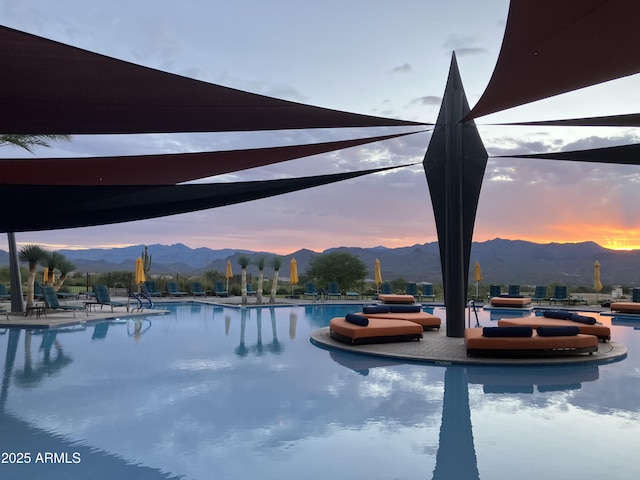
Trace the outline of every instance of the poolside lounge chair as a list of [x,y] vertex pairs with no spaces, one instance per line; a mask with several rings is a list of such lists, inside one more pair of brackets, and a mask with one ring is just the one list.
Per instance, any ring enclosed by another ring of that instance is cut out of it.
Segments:
[[249,296],[253,296],[257,295],[257,291],[253,289],[253,288],[252,284],[248,283],[247,286],[247,295]]
[[541,301],[545,301],[549,299],[547,296],[547,286],[545,285],[543,286],[539,285],[535,287],[535,289],[534,294],[531,301],[535,301],[539,304]]
[[511,284],[513,285],[508,285],[508,295],[520,295],[520,285],[515,285]]
[[191,286],[191,292],[192,296],[196,297],[197,296],[202,296],[206,297],[208,292],[202,288],[202,284],[199,282],[193,282]]
[[216,281],[215,284],[214,292],[215,296],[224,297],[228,297],[228,293],[223,282],[221,281]]
[[501,294],[501,285],[490,285],[489,298],[495,297],[499,297]]
[[423,297],[429,299],[434,300],[435,296],[434,292],[433,285],[432,283],[423,283],[422,286],[422,291],[420,295],[419,296],[419,301],[423,301],[422,300]]
[[342,294],[339,288],[339,286],[337,282],[330,282],[328,285],[328,290],[327,288],[326,296],[330,299],[333,297],[337,297],[338,299],[342,299]]
[[5,285],[4,284],[0,284],[0,301],[10,300],[11,298],[11,296],[8,291]]
[[[598,338],[593,335],[578,334],[570,335],[544,336],[537,334],[541,330],[536,331],[529,327],[501,327],[469,328],[465,329],[465,343],[468,356],[513,357],[532,357],[563,356],[597,352],[598,347]],[[519,332],[524,332],[524,328],[529,330],[527,336],[511,334],[511,330],[503,329],[515,329]],[[505,330],[500,336],[488,336],[487,328],[492,331]]]
[[94,285],[95,301],[91,302],[87,302],[87,306],[93,304],[102,306],[107,306],[111,307],[111,311],[113,312],[114,307],[125,307],[128,311],[129,306],[127,302],[120,302],[111,300],[109,290],[107,285],[101,284],[97,284],[99,285]]
[[378,300],[385,304],[415,304],[415,297],[412,295],[390,294],[378,294]]
[[571,312],[566,311],[567,315],[566,319],[539,316],[520,318],[507,318],[498,320],[498,326],[527,326],[535,329],[541,326],[575,326],[579,328],[579,333],[584,334],[593,335],[604,342],[610,340],[611,331],[608,326],[596,323],[590,324],[571,320]]
[[441,318],[422,310],[422,305],[417,305],[389,304],[391,305],[384,305],[364,306],[362,313],[357,314],[370,318],[368,319],[381,318],[396,320],[411,321],[420,325],[424,330],[439,329],[441,325]]
[[640,303],[634,302],[613,302],[609,305],[612,312],[616,312],[628,314],[640,314]]
[[511,296],[507,294],[508,295],[504,295],[496,297],[491,297],[490,302],[491,307],[511,308],[526,308],[531,309],[531,298],[518,295]]
[[414,297],[418,296],[417,288],[417,284],[413,282],[408,282],[405,289],[405,294],[414,296]]
[[406,341],[419,340],[423,337],[423,328],[416,323],[404,320],[397,320],[378,318],[367,319],[367,325],[359,325],[346,320],[349,316],[333,318],[330,322],[330,336],[334,339],[341,342],[353,345],[357,345],[379,343],[386,343]]
[[145,281],[145,283],[144,284],[148,294],[152,297],[163,297],[162,292],[158,291],[156,284],[156,282],[151,280],[152,281]]
[[86,306],[65,305],[60,305],[56,292],[53,287],[49,286],[42,286],[42,292],[43,298],[47,309],[57,311],[55,310],[64,311],[71,311],[75,318],[75,311],[84,311],[88,316],[88,311]]
[[550,303],[568,303],[569,299],[568,291],[566,286],[554,286],[554,295],[550,299]]
[[383,283],[382,283],[380,291],[381,294],[391,294],[393,293],[392,290],[390,283],[386,282],[385,282]]
[[180,291],[176,282],[170,281],[168,282],[167,283],[167,292],[168,296],[177,297],[184,297],[188,295],[188,293],[183,291]]
[[43,292],[42,290],[42,286],[38,281],[34,281],[34,299],[39,300],[43,300],[44,298]]
[[307,282],[305,286],[304,298],[310,297],[314,299],[315,301],[319,296],[319,294],[314,283],[312,282]]

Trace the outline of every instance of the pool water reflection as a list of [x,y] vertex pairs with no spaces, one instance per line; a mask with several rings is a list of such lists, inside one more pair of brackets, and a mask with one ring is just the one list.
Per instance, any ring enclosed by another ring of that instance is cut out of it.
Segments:
[[[309,343],[309,333],[355,307],[330,305],[244,309],[194,304],[175,304],[170,314],[137,321],[126,319],[49,332],[12,330],[0,331],[0,352],[5,359],[0,397],[0,451],[31,453],[30,464],[0,463],[0,479],[78,478],[199,479],[365,478],[372,479],[494,479],[585,478],[604,477],[635,480],[640,474],[634,453],[640,433],[640,360],[640,320],[600,317],[612,327],[612,338],[628,347],[628,358],[613,364],[548,367],[437,366],[405,363],[321,349]],[[35,454],[47,451],[68,454],[69,463],[34,463]],[[487,312],[479,311],[480,324],[490,325],[493,317]],[[72,453],[78,453],[82,462],[72,464]]]

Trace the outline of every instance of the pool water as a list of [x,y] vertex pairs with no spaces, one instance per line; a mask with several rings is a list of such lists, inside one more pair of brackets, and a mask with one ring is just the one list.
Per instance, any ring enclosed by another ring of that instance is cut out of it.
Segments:
[[[542,367],[444,366],[406,363],[326,350],[310,344],[309,332],[358,307],[333,305],[251,308],[225,307],[195,304],[171,304],[169,314],[136,321],[124,319],[49,332],[16,330],[0,331],[0,354],[4,359],[0,409],[0,479],[14,479],[284,479],[533,479],[640,478],[640,467],[635,459],[640,431],[640,319],[601,316],[600,320],[612,326],[612,339],[627,346],[628,357],[614,364]],[[492,325],[497,316],[481,310],[480,325]],[[443,308],[434,312],[445,317]]]

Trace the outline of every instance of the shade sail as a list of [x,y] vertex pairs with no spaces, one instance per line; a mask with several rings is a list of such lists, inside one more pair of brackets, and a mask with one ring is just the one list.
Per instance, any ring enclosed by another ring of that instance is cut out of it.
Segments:
[[577,161],[598,163],[619,164],[640,165],[640,144],[616,146],[585,150],[532,154],[499,156],[495,158],[531,158],[555,160]]
[[420,123],[345,112],[281,100],[204,82],[118,60],[6,27],[0,25],[0,64],[2,68],[2,81],[0,85],[0,132],[7,134],[106,134],[232,131],[348,127],[416,125]]
[[0,184],[31,185],[169,185],[215,175],[227,173],[276,163],[407,135],[399,134],[313,144],[226,151],[130,156],[78,158],[0,159]]
[[607,116],[588,117],[572,119],[564,119],[540,121],[519,122],[501,123],[496,125],[531,126],[583,126],[606,127],[640,127],[640,112],[633,114],[627,114]]
[[640,57],[638,53],[637,23],[640,16],[640,3],[636,0],[590,0],[570,1],[546,0],[511,0],[502,46],[493,74],[483,95],[465,119],[471,119],[556,95],[640,72]]
[[[0,219],[0,232],[35,231],[101,225],[152,218],[207,209],[250,201],[328,184],[401,167],[396,166],[335,174],[262,181],[227,183],[160,186],[66,186],[40,185],[5,185],[0,188],[0,203],[7,205],[14,204],[17,198],[27,199],[35,205],[44,206],[31,214],[19,208],[8,208]],[[49,207],[51,199],[55,199],[55,206]]]

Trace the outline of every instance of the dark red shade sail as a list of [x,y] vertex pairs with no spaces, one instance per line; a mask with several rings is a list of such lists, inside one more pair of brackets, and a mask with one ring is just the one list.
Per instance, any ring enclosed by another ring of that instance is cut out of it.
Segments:
[[287,101],[237,90],[152,69],[94,53],[6,27],[0,25],[0,64],[3,68],[0,83],[0,132],[7,134],[106,134],[241,131],[320,128],[424,125],[420,123],[345,112]]
[[395,166],[344,173],[296,178],[246,182],[160,186],[85,186],[23,185],[5,185],[0,188],[0,205],[14,205],[17,199],[28,199],[31,204],[39,206],[32,214],[20,208],[8,208],[0,218],[0,232],[36,231],[102,225],[153,218],[202,210],[265,198],[355,178],[401,167]]
[[628,114],[606,116],[589,117],[581,118],[523,122],[517,122],[494,124],[497,125],[530,126],[574,126],[617,127],[640,127],[640,113]]
[[638,21],[640,17],[640,3],[636,0],[587,0],[573,1],[551,0],[512,0],[510,6],[502,47],[493,74],[485,91],[475,106],[464,120],[472,119],[545,98],[640,72]]
[[169,185],[276,163],[412,134],[410,133],[399,134],[313,144],[213,152],[185,153],[134,156],[71,158],[0,159],[0,185],[131,185]]
[[561,152],[518,155],[508,155],[496,157],[497,158],[531,158],[555,160],[575,161],[614,164],[640,165],[640,144],[633,144],[631,145],[613,146],[594,149],[571,151]]

